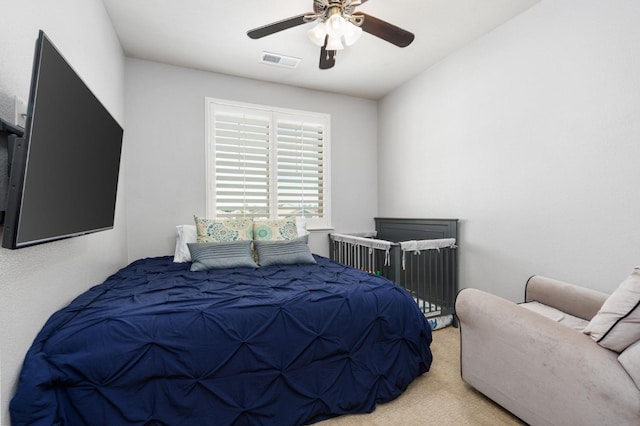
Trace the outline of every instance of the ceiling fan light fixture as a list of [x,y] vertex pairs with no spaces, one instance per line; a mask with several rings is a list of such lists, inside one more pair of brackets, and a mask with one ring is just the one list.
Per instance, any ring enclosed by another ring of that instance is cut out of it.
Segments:
[[326,50],[331,51],[342,50],[344,49],[344,45],[342,43],[340,38],[333,37],[329,36],[327,41]]
[[325,21],[326,32],[330,37],[338,39],[343,36],[346,32],[348,23],[339,13],[334,14]]
[[327,34],[326,29],[324,23],[320,22],[313,28],[307,32],[308,36],[312,43],[313,43],[319,47],[322,47],[324,44],[325,38]]
[[345,46],[351,46],[357,42],[362,34],[363,30],[359,27],[352,24],[352,23],[348,22],[348,28],[346,32],[343,37]]

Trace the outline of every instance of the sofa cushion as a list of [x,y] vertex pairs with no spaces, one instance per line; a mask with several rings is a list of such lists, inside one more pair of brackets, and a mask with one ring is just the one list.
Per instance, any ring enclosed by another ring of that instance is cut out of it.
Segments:
[[637,341],[626,349],[619,355],[618,360],[632,379],[640,391],[640,341]]
[[552,307],[535,301],[518,304],[519,305],[536,313],[577,331],[581,331],[588,325],[588,321],[574,316]]
[[559,322],[564,318],[564,314],[560,311],[547,305],[535,301],[531,302],[521,303],[520,306],[530,310],[548,318],[554,321]]
[[640,339],[640,267],[636,267],[632,272],[607,299],[598,312],[582,332],[589,335],[602,346],[617,352],[622,352],[629,346]]

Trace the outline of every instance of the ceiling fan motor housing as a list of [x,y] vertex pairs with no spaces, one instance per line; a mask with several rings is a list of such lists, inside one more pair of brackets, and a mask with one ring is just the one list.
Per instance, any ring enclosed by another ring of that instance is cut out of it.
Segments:
[[320,19],[324,22],[331,18],[332,16],[337,15],[341,16],[345,19],[352,22],[356,25],[360,25],[363,19],[359,19],[359,23],[353,22],[351,19],[357,5],[361,3],[360,1],[355,2],[350,0],[339,1],[321,0],[315,0],[313,5],[314,11],[314,17],[309,16],[309,21]]

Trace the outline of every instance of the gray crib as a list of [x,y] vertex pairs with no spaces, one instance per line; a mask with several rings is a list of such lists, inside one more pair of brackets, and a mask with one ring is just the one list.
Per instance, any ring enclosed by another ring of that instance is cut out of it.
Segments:
[[330,234],[330,259],[375,274],[385,276],[407,290],[412,296],[429,321],[433,330],[450,324],[457,325],[455,318],[454,305],[458,289],[458,245],[457,238],[458,219],[425,219],[375,218],[375,232],[356,234]]

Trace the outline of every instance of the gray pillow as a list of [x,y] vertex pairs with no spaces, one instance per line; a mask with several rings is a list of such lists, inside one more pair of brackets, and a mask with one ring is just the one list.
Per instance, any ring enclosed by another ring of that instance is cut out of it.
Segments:
[[315,264],[316,261],[311,253],[307,243],[308,241],[308,235],[291,240],[254,240],[254,244],[258,255],[258,262],[260,266],[300,264]]
[[187,244],[191,255],[192,263],[190,271],[203,271],[211,269],[218,269],[240,267],[245,267],[256,268],[257,266],[252,257],[250,240],[240,240],[236,241],[224,242],[192,243]]

